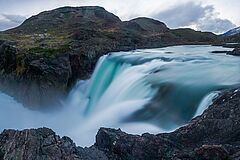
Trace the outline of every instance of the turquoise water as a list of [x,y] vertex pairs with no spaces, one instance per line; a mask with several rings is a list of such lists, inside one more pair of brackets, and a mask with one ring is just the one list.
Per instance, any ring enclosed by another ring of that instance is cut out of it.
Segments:
[[[95,85],[90,85],[91,90],[97,93],[101,90],[101,96],[97,96],[88,93],[89,103],[86,108],[95,107],[95,110],[111,107],[116,104],[125,102],[128,107],[132,107],[126,103],[136,100],[143,100],[140,109],[124,118],[123,122],[148,122],[166,130],[173,129],[187,122],[193,118],[196,113],[201,102],[205,97],[213,92],[219,91],[225,89],[231,88],[239,84],[240,80],[240,58],[224,54],[213,54],[212,51],[233,50],[220,47],[206,46],[177,46],[168,48],[137,50],[130,52],[123,52],[113,53],[104,57],[103,64],[99,64],[99,68],[94,71],[99,74],[94,76],[91,83],[95,83]],[[98,85],[100,80],[104,80],[109,85]],[[117,72],[114,70],[118,67]],[[105,76],[106,73],[111,75]],[[131,79],[134,79],[132,84]],[[94,103],[94,106],[90,105]]]

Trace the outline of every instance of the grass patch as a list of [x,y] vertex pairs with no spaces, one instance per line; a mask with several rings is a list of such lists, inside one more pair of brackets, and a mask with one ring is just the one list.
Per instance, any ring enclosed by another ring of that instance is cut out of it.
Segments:
[[46,57],[54,57],[58,54],[63,53],[65,53],[69,51],[69,46],[67,45],[63,46],[59,47],[61,48],[46,48],[38,47],[30,48],[28,52],[31,54],[40,55]]

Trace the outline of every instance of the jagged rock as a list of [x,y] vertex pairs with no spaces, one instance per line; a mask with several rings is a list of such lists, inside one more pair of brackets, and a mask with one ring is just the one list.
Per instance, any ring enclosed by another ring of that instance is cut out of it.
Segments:
[[168,159],[174,157],[174,154],[180,154],[181,146],[176,144],[173,142],[169,140],[162,137],[158,137],[154,135],[148,134],[143,134],[142,136],[130,135],[121,131],[120,129],[118,130],[111,129],[101,128],[98,133],[96,137],[96,142],[95,146],[106,153],[110,159],[122,159],[126,160],[130,159],[143,160]]
[[5,160],[11,159],[22,160],[80,160],[89,160],[93,159],[106,160],[107,158],[102,152],[94,148],[87,148],[85,149],[80,147],[76,147],[76,146],[70,138],[66,137],[61,138],[57,135],[51,130],[47,128],[42,128],[38,129],[32,129],[20,131],[10,130],[4,130],[0,135],[0,150],[2,151],[0,154],[0,159],[1,157]]
[[16,65],[17,65],[16,59],[17,49],[10,44],[6,42],[2,41],[0,44],[0,69],[2,73],[6,73],[6,74],[10,73],[16,69]]
[[65,137],[61,138],[60,137],[55,135],[55,134],[52,130],[45,128],[40,128],[42,129],[32,130],[34,129],[28,130],[19,131],[9,130],[4,130],[2,134],[0,136],[1,141],[0,142],[1,150],[3,151],[4,155],[4,159],[59,159],[74,159],[74,157],[79,157],[76,155],[77,149],[73,143],[70,139]]
[[228,156],[229,154],[225,148],[223,146],[219,145],[204,145],[201,147],[196,149],[195,152],[198,158],[199,156],[199,159],[210,160],[225,160],[229,158]]
[[200,116],[194,119],[187,125],[171,133],[159,134],[160,135],[143,134],[142,136],[130,135],[125,133],[120,130],[101,128],[96,137],[96,142],[95,146],[106,153],[110,159],[149,159],[147,160],[161,159],[215,159],[219,160],[234,157],[233,159],[239,159],[240,141],[240,132],[239,134],[240,126],[240,90],[225,91],[221,96],[217,98],[211,106]]
[[236,48],[232,51],[227,52],[227,54],[235,56],[240,56],[240,48]]

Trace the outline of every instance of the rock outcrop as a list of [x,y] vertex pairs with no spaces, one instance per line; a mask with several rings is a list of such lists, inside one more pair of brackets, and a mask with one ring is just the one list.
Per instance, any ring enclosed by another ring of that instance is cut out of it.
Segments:
[[30,55],[26,55],[23,57],[18,55],[18,50],[10,44],[6,42],[0,45],[0,66],[1,70],[0,74],[0,89],[6,93],[14,97],[19,101],[23,103],[28,106],[35,106],[35,109],[37,109],[35,105],[44,107],[49,105],[54,106],[59,106],[59,101],[56,100],[64,97],[67,92],[66,91],[69,80],[72,75],[72,70],[70,62],[70,58],[68,54],[60,54],[53,58],[48,58]]
[[93,159],[106,160],[107,158],[103,152],[93,147],[89,148],[85,148],[77,147],[70,138],[66,137],[61,138],[57,135],[50,129],[46,128],[40,128],[38,129],[32,129],[20,131],[10,130],[4,130],[0,135],[0,159],[9,160],[9,159],[24,160],[91,160]]
[[240,48],[236,48],[232,51],[227,52],[227,54],[235,56],[240,56]]
[[195,118],[188,124],[171,133],[166,133],[155,135],[146,133],[142,135],[132,135],[122,132],[119,128],[118,130],[105,128],[101,128],[97,134],[96,138],[96,142],[91,148],[82,148],[75,145],[70,138],[66,137],[61,138],[55,134],[52,130],[45,128],[25,130],[21,131],[9,130],[4,130],[0,135],[0,159],[38,160],[42,159],[51,160],[69,159],[82,160],[108,160],[153,160],[160,159],[167,160],[171,159],[176,160],[194,160],[198,159],[203,160],[222,160],[231,159],[236,160],[240,159],[240,89],[235,89],[237,90],[225,91],[219,97],[215,99],[213,103],[202,115]]
[[102,128],[99,131],[96,137],[96,142],[95,146],[99,149],[105,152],[110,159],[136,159],[140,160],[149,159],[183,159],[192,160],[199,159],[210,160],[214,159],[218,160],[231,159],[240,159],[240,132],[239,134],[240,126],[240,90],[236,90],[234,91],[227,91],[217,98],[211,106],[200,116],[195,118],[187,125],[171,133],[166,133],[157,135],[143,134],[142,136],[130,135],[119,130]]

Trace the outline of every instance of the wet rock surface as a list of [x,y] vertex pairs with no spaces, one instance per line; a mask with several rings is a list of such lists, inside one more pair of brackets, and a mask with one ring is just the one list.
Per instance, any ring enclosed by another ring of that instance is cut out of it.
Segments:
[[239,159],[240,143],[240,132],[239,134],[240,126],[240,90],[225,91],[221,96],[217,98],[214,102],[202,115],[195,118],[187,125],[171,133],[160,134],[158,135],[144,134],[141,136],[128,135],[120,130],[108,129],[103,128],[98,131],[97,137],[95,146],[106,153],[110,159]]
[[5,159],[67,159],[82,159],[86,160],[95,159],[105,160],[109,159],[114,160],[153,160],[160,159],[167,160],[171,159],[176,160],[194,160],[198,159],[203,160],[221,160],[232,159],[236,160],[240,159],[240,89],[236,89],[236,90],[224,91],[202,115],[195,118],[185,126],[182,127],[171,133],[166,133],[155,135],[146,133],[142,135],[131,135],[116,129],[102,128],[99,130],[96,136],[96,142],[91,148],[82,148],[75,145],[70,138],[66,137],[61,138],[55,134],[52,130],[45,128],[25,130],[21,131],[9,130],[4,130],[0,135],[0,158]]
[[20,131],[10,130],[5,130],[1,133],[0,138],[0,149],[1,151],[0,158],[5,159],[34,160],[44,160],[42,159],[49,160],[88,160],[95,159],[106,160],[107,158],[102,152],[98,150],[93,147],[84,149],[85,148],[77,147],[70,138],[66,137],[61,138],[55,134],[52,130],[45,128],[41,128],[39,129],[32,129]]
[[227,54],[235,56],[240,56],[240,46],[239,48],[235,48],[233,51],[227,52]]

